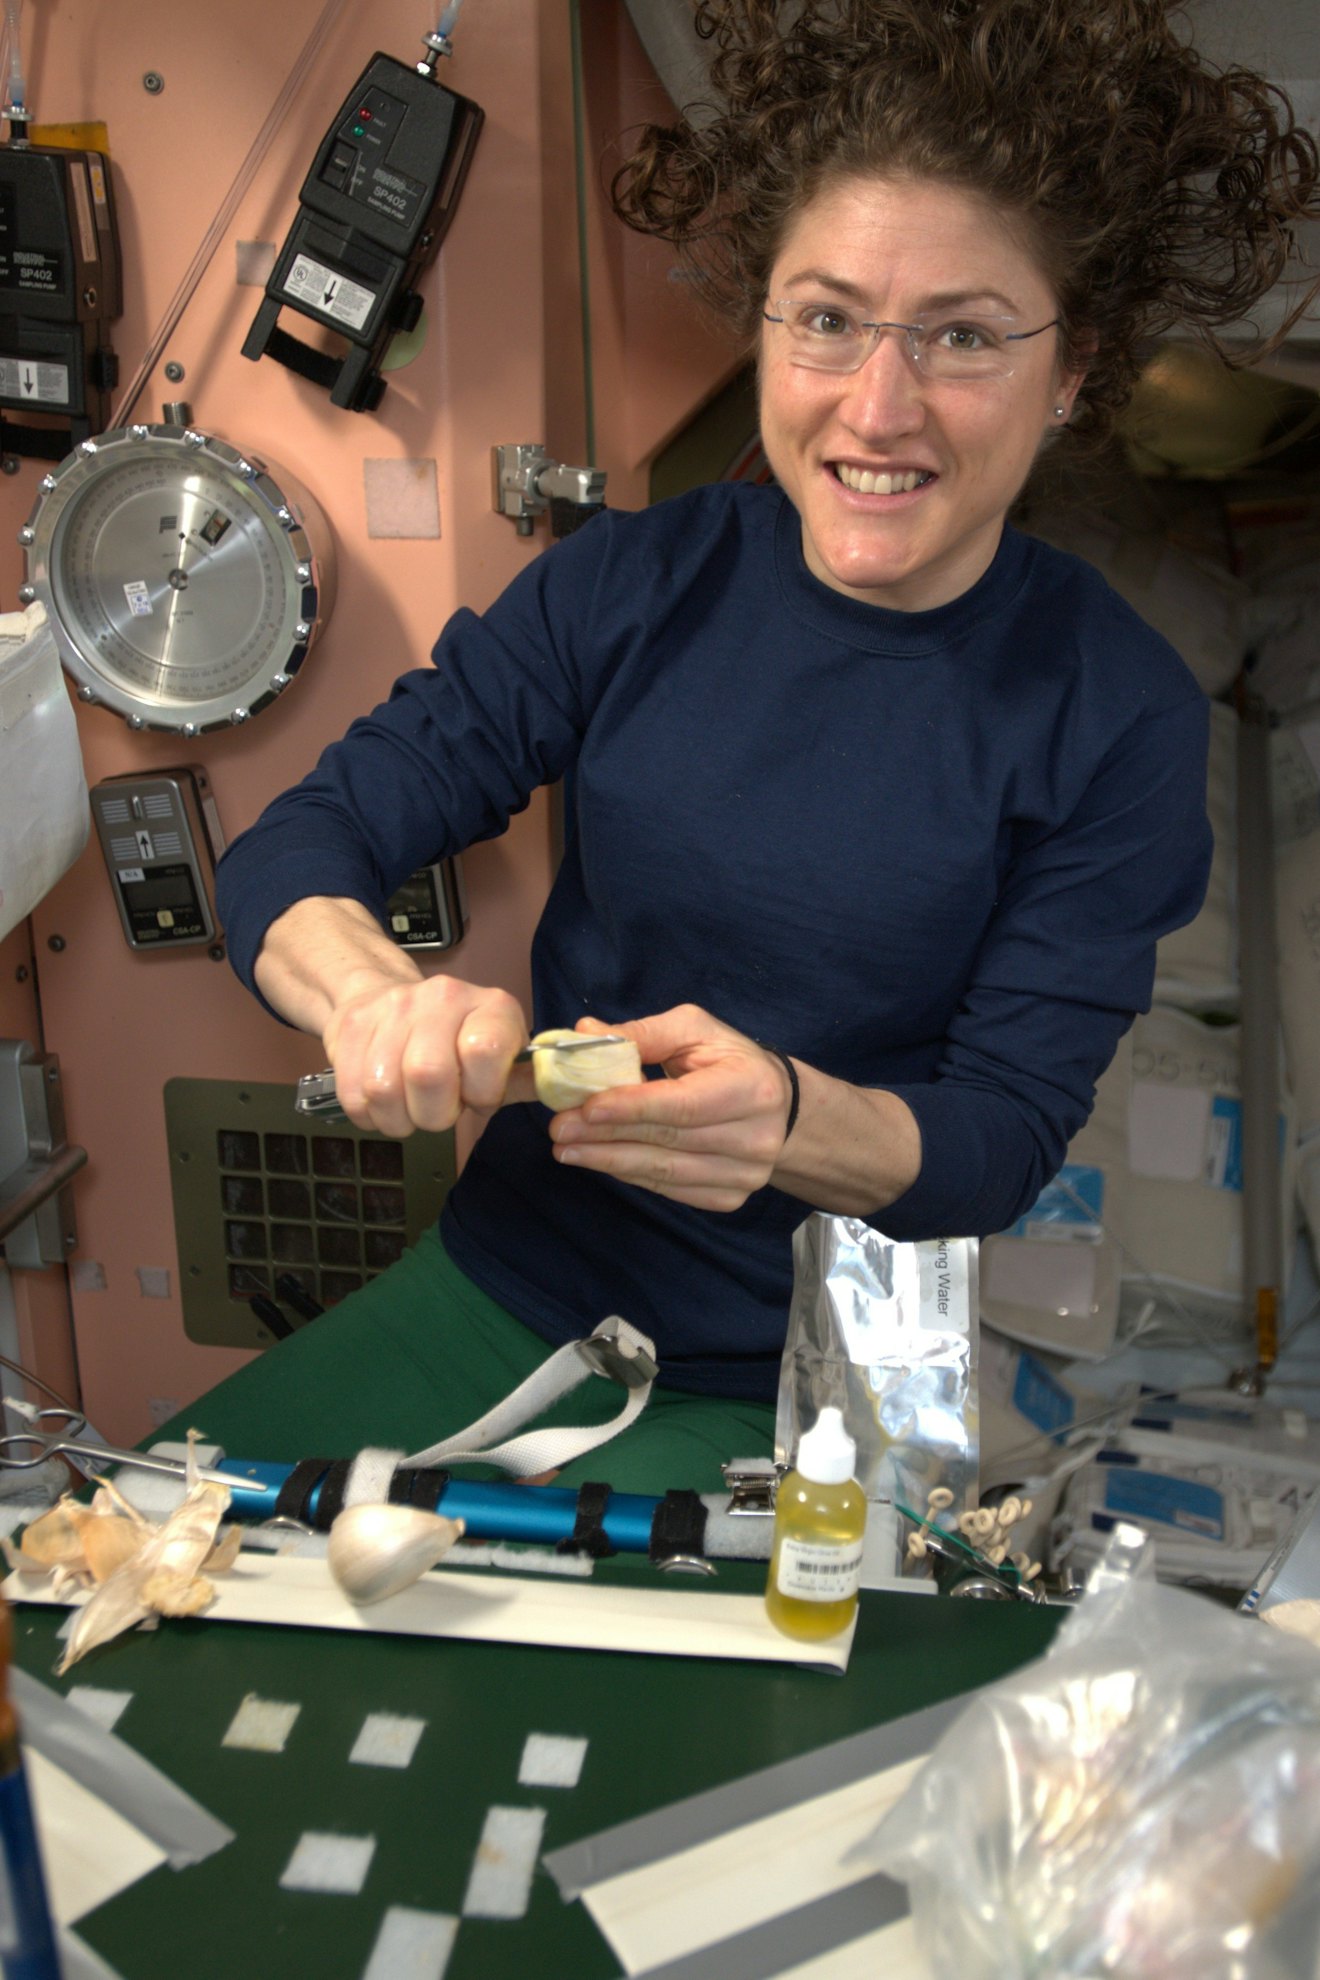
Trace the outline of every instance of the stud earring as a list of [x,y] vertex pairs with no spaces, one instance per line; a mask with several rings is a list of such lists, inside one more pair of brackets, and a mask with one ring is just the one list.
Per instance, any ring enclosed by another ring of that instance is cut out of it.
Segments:
[[1066,417],[1066,408],[1061,405],[1057,405],[1053,408],[1055,417],[1062,420]]

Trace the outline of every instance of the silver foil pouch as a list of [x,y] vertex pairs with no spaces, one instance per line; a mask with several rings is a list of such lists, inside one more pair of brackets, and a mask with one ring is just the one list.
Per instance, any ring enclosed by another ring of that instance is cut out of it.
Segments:
[[817,1213],[802,1223],[794,1234],[794,1287],[778,1392],[775,1456],[787,1462],[824,1405],[836,1405],[857,1445],[856,1475],[869,1500],[901,1503],[922,1514],[930,1490],[945,1486],[953,1492],[953,1513],[977,1504],[979,1442],[977,1241],[969,1238],[896,1243],[860,1220]]

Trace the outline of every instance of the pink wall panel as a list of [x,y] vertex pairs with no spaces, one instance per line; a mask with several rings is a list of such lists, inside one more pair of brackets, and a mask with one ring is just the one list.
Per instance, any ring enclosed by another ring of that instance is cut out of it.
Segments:
[[[325,509],[337,548],[338,596],[329,625],[294,686],[250,726],[194,740],[135,734],[107,710],[78,710],[88,779],[198,760],[208,770],[225,832],[233,836],[407,666],[422,663],[442,622],[459,603],[481,609],[547,541],[544,522],[529,540],[490,508],[489,449],[494,442],[547,440],[563,458],[585,459],[567,0],[468,0],[442,80],[482,104],[487,118],[461,208],[437,263],[424,278],[425,338],[416,360],[392,373],[378,413],[352,415],[269,358],[253,365],[239,351],[261,293],[236,281],[236,242],[281,242],[295,211],[297,186],[337,102],[376,49],[412,62],[440,10],[409,0],[343,7],[133,415],[158,421],[163,400],[185,398],[197,425],[274,459],[303,482]],[[62,1059],[70,1135],[90,1150],[78,1184],[81,1265],[100,1265],[105,1288],[71,1293],[85,1405],[104,1435],[137,1439],[162,1410],[188,1401],[245,1357],[188,1341],[181,1323],[161,1087],[174,1075],[286,1081],[323,1062],[319,1044],[275,1025],[203,950],[143,958],[125,946],[98,850],[92,845],[32,918],[46,1045]],[[321,0],[230,0],[224,9],[179,8],[176,0],[135,0],[131,8],[71,0],[23,12],[30,104],[39,123],[105,119],[114,167],[127,300],[113,337],[127,384],[314,23]],[[599,464],[610,470],[609,501],[628,508],[645,500],[644,461],[723,377],[730,359],[688,315],[656,249],[624,238],[600,205],[612,132],[664,102],[617,0],[587,0],[588,141]],[[527,995],[527,940],[552,870],[548,805],[539,799],[504,837],[467,855],[472,930],[449,966]],[[364,460],[434,461],[442,525],[440,539],[380,540],[367,536]],[[15,536],[35,497],[39,466],[0,479],[0,609],[12,609],[23,572]],[[171,1297],[142,1297],[138,1267],[168,1269]],[[141,79],[154,69],[165,89],[149,95]],[[183,383],[166,381],[165,361],[184,366]],[[5,944],[0,976],[15,969]]]

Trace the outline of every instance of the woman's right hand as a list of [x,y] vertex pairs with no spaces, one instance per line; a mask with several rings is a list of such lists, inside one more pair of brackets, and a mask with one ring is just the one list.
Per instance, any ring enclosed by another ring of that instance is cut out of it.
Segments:
[[412,957],[391,941],[369,910],[350,898],[309,897],[294,904],[268,927],[255,967],[256,983],[271,1005],[294,1025],[321,1036],[335,1074],[338,1098],[351,1121],[397,1138],[419,1129],[442,1131],[453,1126],[464,1106],[486,1116],[505,1102],[535,1097],[532,1066],[513,1066],[514,1055],[528,1042],[523,1008],[510,993],[442,975],[424,978]]
[[487,1116],[507,1101],[536,1097],[531,1065],[514,1067],[514,1056],[528,1041],[522,1006],[509,992],[442,975],[405,982],[383,979],[369,968],[350,975],[323,1031],[323,1041],[335,1072],[338,1101],[353,1122],[399,1139],[416,1129],[443,1131],[453,1126],[464,1107]]

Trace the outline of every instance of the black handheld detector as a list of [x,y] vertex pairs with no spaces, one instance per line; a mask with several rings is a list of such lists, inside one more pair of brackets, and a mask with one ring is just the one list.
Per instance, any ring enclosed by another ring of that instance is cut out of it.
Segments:
[[[0,409],[0,432],[6,452],[58,459],[109,424],[111,392],[117,382],[117,360],[110,345],[109,325],[122,309],[119,254],[108,159],[103,152],[11,143],[0,147]],[[27,415],[54,416],[55,425],[27,424]]]
[[[429,71],[377,52],[346,98],[321,143],[299,195],[301,207],[278,256],[242,350],[253,361],[267,355],[330,391],[331,403],[355,411],[372,411],[384,393],[380,365],[391,337],[416,326],[423,305],[414,285],[437,251],[452,220],[485,115],[476,104],[442,86]],[[342,357],[307,345],[279,326],[284,309],[292,309],[346,338],[351,349]]]

